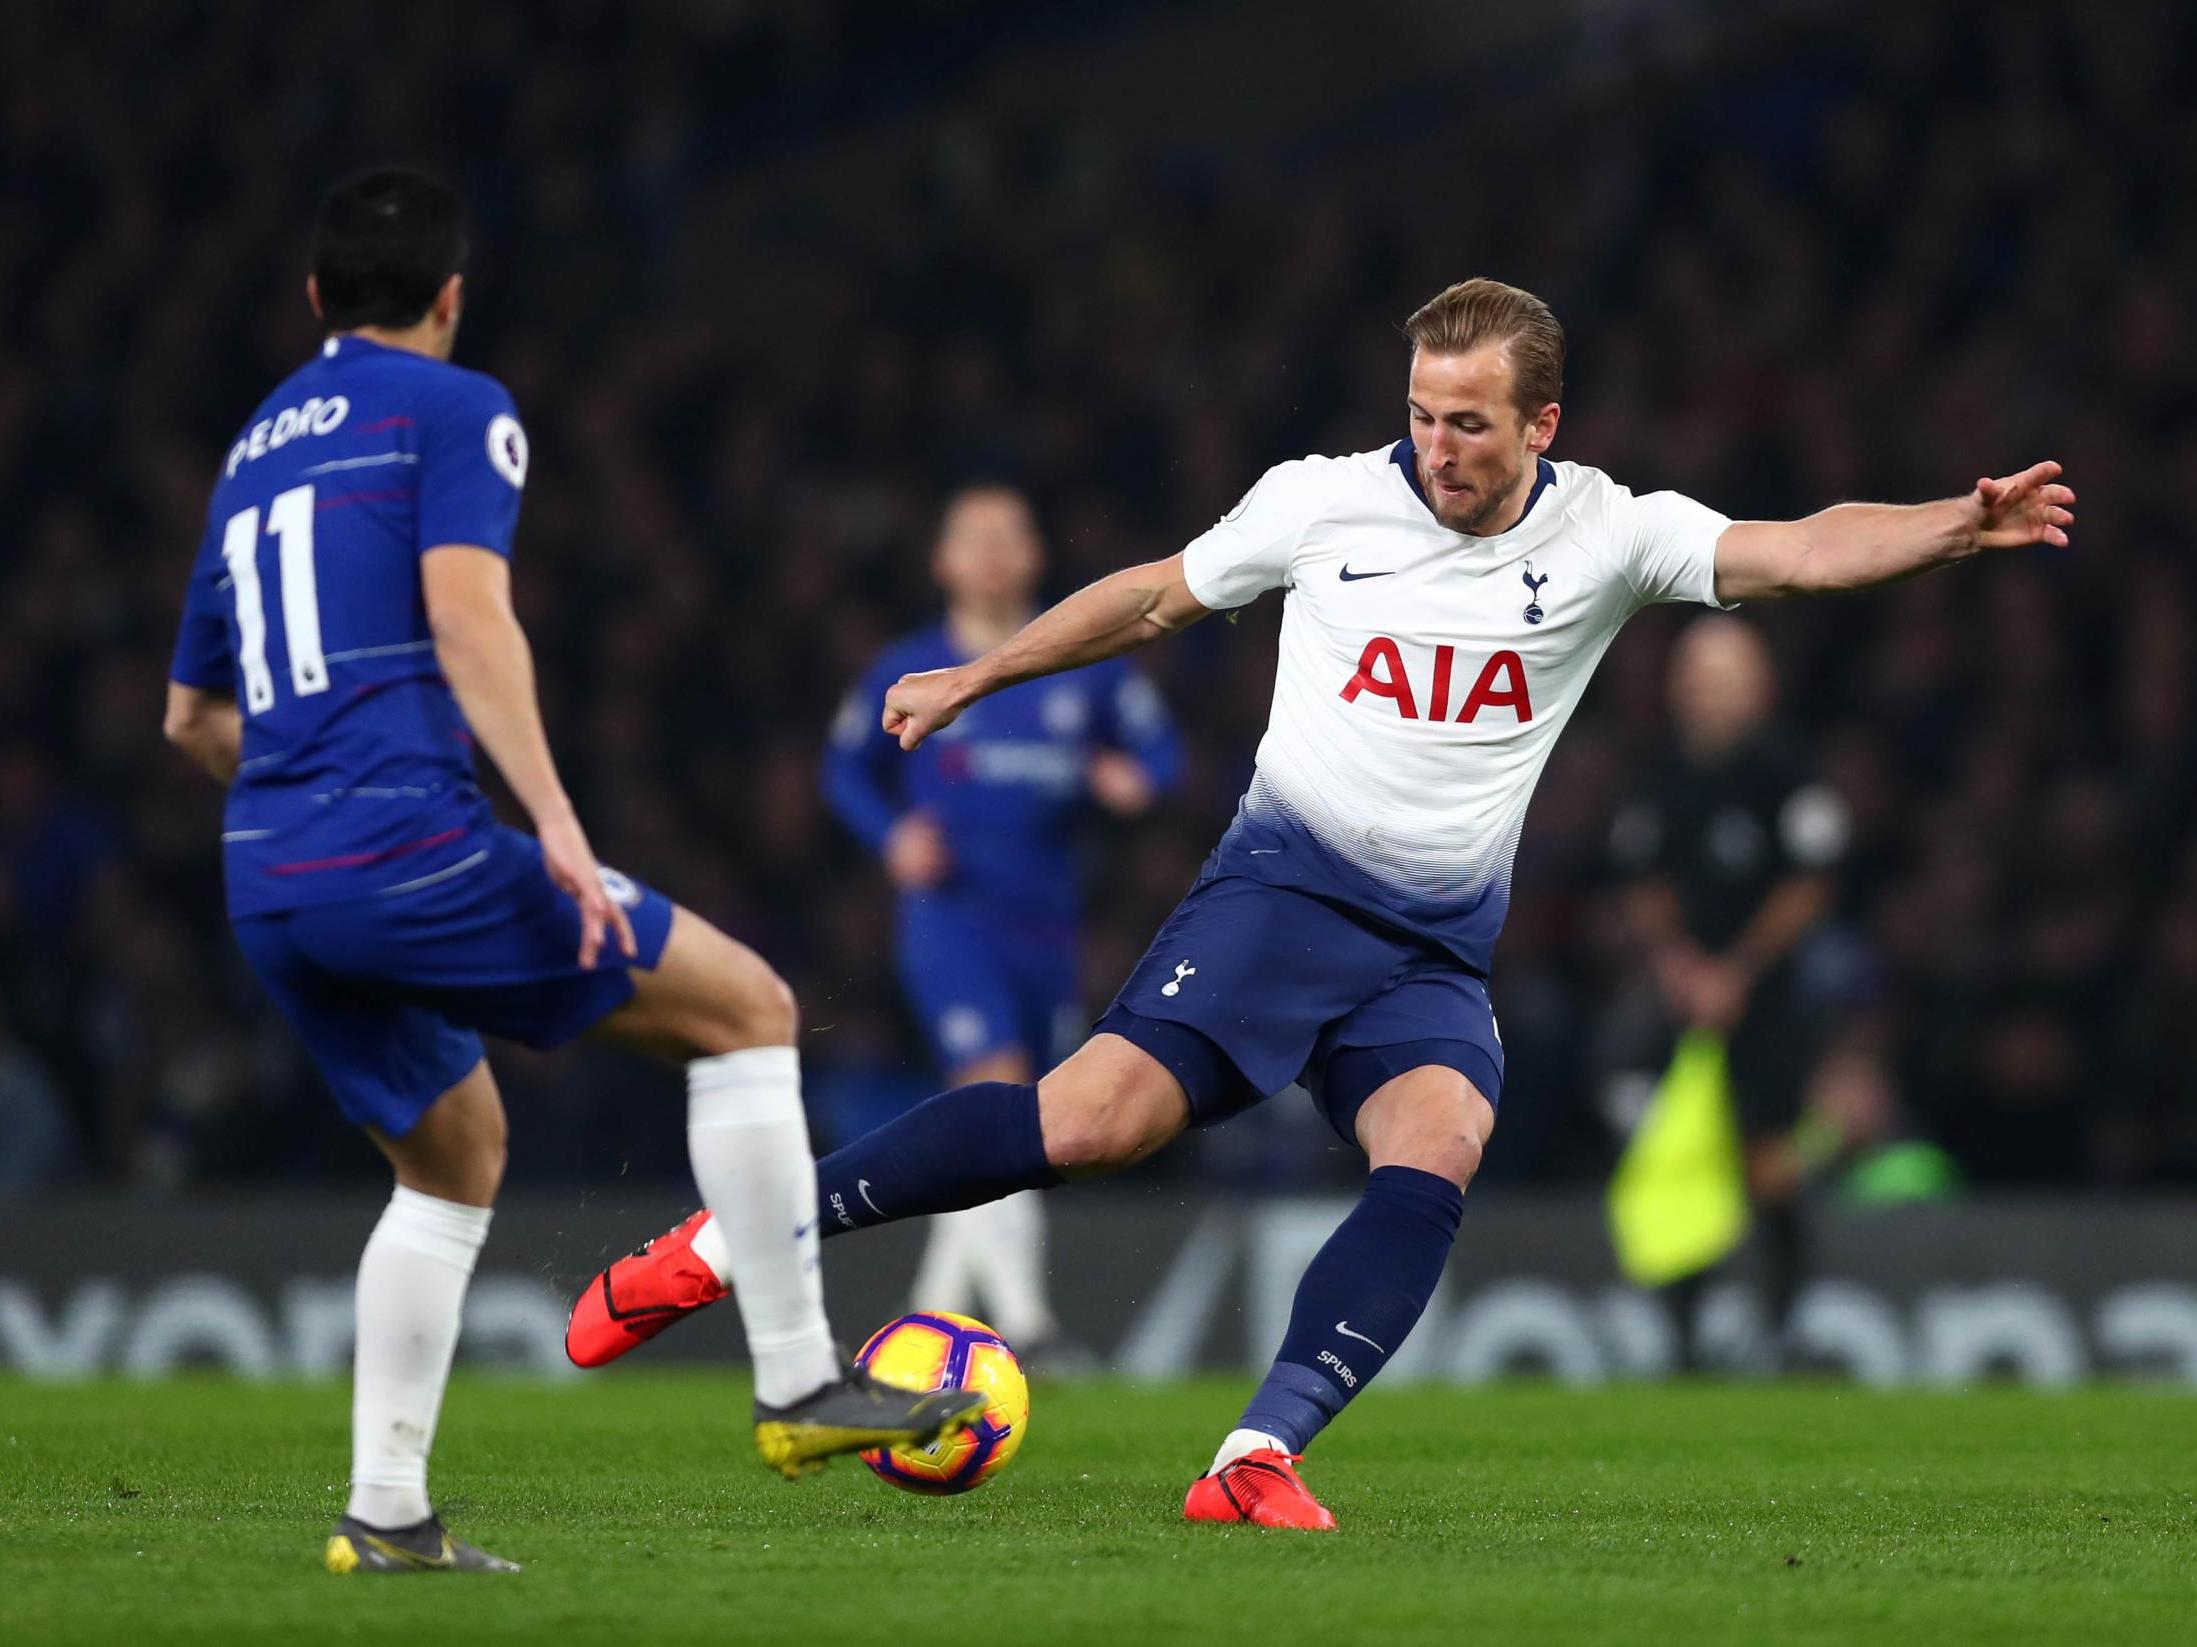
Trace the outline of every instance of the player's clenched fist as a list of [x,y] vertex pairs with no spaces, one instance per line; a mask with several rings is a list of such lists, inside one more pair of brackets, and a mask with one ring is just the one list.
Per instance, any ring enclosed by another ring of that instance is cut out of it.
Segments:
[[903,751],[914,751],[927,737],[955,720],[970,700],[963,669],[951,668],[904,675],[885,695],[882,723],[884,732],[897,738]]

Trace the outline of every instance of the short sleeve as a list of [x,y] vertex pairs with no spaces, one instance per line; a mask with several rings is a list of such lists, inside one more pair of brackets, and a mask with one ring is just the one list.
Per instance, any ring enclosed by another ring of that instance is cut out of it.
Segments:
[[528,465],[528,441],[509,394],[491,379],[465,373],[422,407],[419,441],[418,553],[451,544],[476,545],[509,557]]
[[1786,860],[1796,868],[1809,871],[1826,871],[1835,867],[1846,855],[1851,833],[1850,813],[1842,796],[1828,784],[1810,783],[1797,788],[1787,795],[1779,808],[1777,836],[1780,849]]
[[235,668],[224,598],[217,572],[220,561],[202,552],[189,582],[169,676],[175,683],[211,692],[234,693]]
[[1184,577],[1193,596],[1209,610],[1224,611],[1244,606],[1265,592],[1288,585],[1295,554],[1311,521],[1314,506],[1311,463],[1297,459],[1271,468],[1228,514],[1184,549]]
[[1716,544],[1731,518],[1679,493],[1664,491],[1637,497],[1619,488],[1612,521],[1627,574],[1641,603],[1692,602],[1721,608],[1715,593]]

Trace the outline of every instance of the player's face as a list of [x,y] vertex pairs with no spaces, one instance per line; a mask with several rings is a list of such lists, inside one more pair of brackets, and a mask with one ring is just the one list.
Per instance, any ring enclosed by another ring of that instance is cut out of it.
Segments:
[[1671,700],[1674,715],[1687,742],[1712,748],[1725,748],[1755,730],[1769,717],[1775,700],[1775,676],[1766,650],[1757,632],[1740,618],[1710,616],[1700,619],[1681,634],[1672,663]]
[[1017,493],[1000,488],[962,493],[947,509],[934,555],[934,575],[950,601],[1002,607],[1028,605],[1042,573],[1042,549],[1030,507]]
[[1438,522],[1454,531],[1481,536],[1510,528],[1523,508],[1535,462],[1552,441],[1560,411],[1553,402],[1529,418],[1515,403],[1512,368],[1504,348],[1497,343],[1461,353],[1439,354],[1416,351],[1411,366],[1408,401],[1411,430],[1422,487]]

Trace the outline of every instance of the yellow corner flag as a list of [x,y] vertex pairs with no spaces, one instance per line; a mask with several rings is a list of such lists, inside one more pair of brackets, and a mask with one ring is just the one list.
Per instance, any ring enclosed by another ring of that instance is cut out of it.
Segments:
[[1620,1160],[1607,1195],[1607,1217],[1620,1269],[1636,1285],[1656,1287],[1680,1280],[1720,1262],[1746,1235],[1749,1216],[1738,1132],[1729,1092],[1725,1048],[1719,1037],[1693,1029],[1681,1037],[1672,1060]]

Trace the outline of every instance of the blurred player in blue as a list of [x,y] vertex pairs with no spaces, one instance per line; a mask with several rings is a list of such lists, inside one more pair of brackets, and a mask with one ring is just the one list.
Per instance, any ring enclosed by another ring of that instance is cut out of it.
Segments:
[[[823,1312],[814,1170],[800,1093],[792,995],[761,958],[650,889],[598,864],[557,774],[537,707],[531,653],[511,607],[509,556],[530,450],[510,395],[493,379],[449,364],[462,304],[466,235],[461,201],[447,186],[416,173],[380,169],[339,184],[321,207],[306,294],[327,333],[323,346],[256,409],[224,457],[187,595],[168,691],[166,735],[229,789],[223,840],[227,901],[239,946],[307,1047],[346,1116],[366,1129],[393,1165],[397,1187],[364,1251],[357,1283],[352,1495],[325,1551],[331,1571],[517,1570],[445,1532],[427,1497],[426,1467],[465,1297],[505,1163],[506,1121],[480,1033],[547,1049],[589,1031],[685,1063],[690,1157],[726,1266],[736,1273],[756,1375],[755,1436],[765,1461],[788,1476],[881,1438],[933,1437],[977,1404],[893,1390],[844,1365]],[[473,776],[477,739],[532,819],[534,836],[498,825]]]
[[[1016,633],[1034,614],[1044,551],[1025,497],[1004,485],[963,490],[945,510],[932,567],[947,602],[945,618],[887,650],[842,705],[826,767],[827,794],[837,814],[881,859],[898,892],[897,959],[906,996],[947,1085],[1031,1081],[1080,1041],[1087,1019],[1078,993],[1079,842],[1093,805],[1122,818],[1140,815],[1179,777],[1180,753],[1156,688],[1121,659],[1000,694],[910,759],[881,727],[885,693],[903,674],[951,666],[981,655]],[[1087,1357],[1063,1337],[1046,1293],[1043,1198],[1031,1191],[934,1217],[913,1296],[920,1307],[983,1314],[1036,1365],[1066,1370]]]
[[[1123,817],[1139,815],[1179,777],[1180,753],[1157,690],[1119,659],[997,695],[910,758],[881,727],[885,692],[907,672],[946,667],[981,655],[1018,631],[1031,618],[1044,563],[1040,536],[1027,500],[1005,485],[966,488],[946,507],[931,565],[948,604],[944,618],[887,649],[843,702],[826,757],[826,793],[844,824],[879,856],[899,893],[896,952],[903,988],[938,1066],[952,1084],[1030,1081],[1081,1040],[1087,1020],[1078,996],[1079,842],[1094,806]],[[980,1313],[1037,1365],[1069,1371],[1088,1354],[1064,1338],[1047,1297],[1042,1199],[1030,1192],[936,1216],[913,1294],[919,1307]],[[612,1315],[602,1286],[581,1297],[568,1332],[568,1354],[581,1365],[601,1365],[679,1318],[669,1309]],[[713,1245],[707,1209],[649,1248],[649,1264],[632,1271],[636,1298],[652,1302],[663,1277],[684,1296],[711,1294],[716,1275],[678,1251],[682,1244]]]

